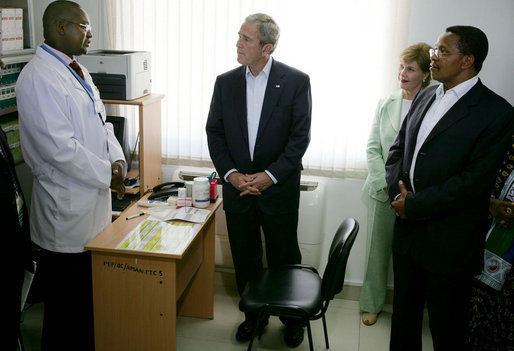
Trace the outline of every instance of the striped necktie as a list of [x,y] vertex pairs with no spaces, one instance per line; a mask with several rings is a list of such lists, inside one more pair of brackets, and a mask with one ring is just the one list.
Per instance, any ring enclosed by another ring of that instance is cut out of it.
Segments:
[[74,61],[69,64],[71,68],[73,68],[76,73],[84,80],[85,80],[83,72],[80,66],[77,61],[74,60]]

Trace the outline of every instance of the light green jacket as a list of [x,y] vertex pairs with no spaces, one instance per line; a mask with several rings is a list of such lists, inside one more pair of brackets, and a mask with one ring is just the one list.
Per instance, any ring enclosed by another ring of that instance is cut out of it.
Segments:
[[383,190],[386,186],[385,173],[385,165],[391,145],[394,143],[400,128],[400,124],[402,103],[402,90],[400,89],[386,98],[380,100],[376,112],[369,137],[366,151],[367,155],[368,175],[363,188],[371,197],[379,201],[384,202],[388,201],[388,197]]

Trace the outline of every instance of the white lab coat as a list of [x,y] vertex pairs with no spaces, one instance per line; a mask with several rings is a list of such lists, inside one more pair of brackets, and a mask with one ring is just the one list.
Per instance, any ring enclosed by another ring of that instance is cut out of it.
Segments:
[[[30,220],[31,238],[36,244],[45,249],[56,252],[71,253],[84,252],[84,246],[102,230],[111,223],[111,193],[109,188],[111,179],[111,164],[117,160],[124,160],[123,151],[114,135],[111,123],[103,126],[99,116],[95,113],[94,104],[82,85],[61,61],[38,46],[35,56],[23,69],[17,81],[16,92],[19,115],[20,138],[23,155],[34,176],[33,192],[31,203]],[[102,119],[105,121],[105,111],[97,90],[86,68],[81,66],[87,83],[93,88],[95,100],[100,101]]]

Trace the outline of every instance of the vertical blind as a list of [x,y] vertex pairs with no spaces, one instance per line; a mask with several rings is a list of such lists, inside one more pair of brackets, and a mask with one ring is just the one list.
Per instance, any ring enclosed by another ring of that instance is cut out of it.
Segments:
[[[246,15],[261,12],[271,15],[281,27],[281,34],[274,58],[310,74],[313,105],[311,143],[303,161],[307,174],[346,177],[363,177],[366,173],[366,160],[365,151],[369,130],[378,99],[395,89],[399,53],[406,45],[410,0],[150,0],[105,0],[104,22],[107,28],[109,49],[151,51],[152,92],[165,94],[162,111],[162,152],[165,163],[207,166],[211,165],[204,127],[207,119],[211,96],[216,76],[239,65],[236,59],[236,43],[240,27]],[[131,119],[131,140],[135,141],[138,128],[136,118]],[[130,116],[134,112],[120,107],[120,113]]]

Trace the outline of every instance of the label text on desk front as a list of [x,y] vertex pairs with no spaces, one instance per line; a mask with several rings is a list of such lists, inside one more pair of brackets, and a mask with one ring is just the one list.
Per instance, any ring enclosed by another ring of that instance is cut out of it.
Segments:
[[163,277],[163,271],[161,270],[156,270],[139,268],[126,263],[114,262],[104,261],[104,266],[107,267],[124,271],[128,271],[135,272],[140,274]]

